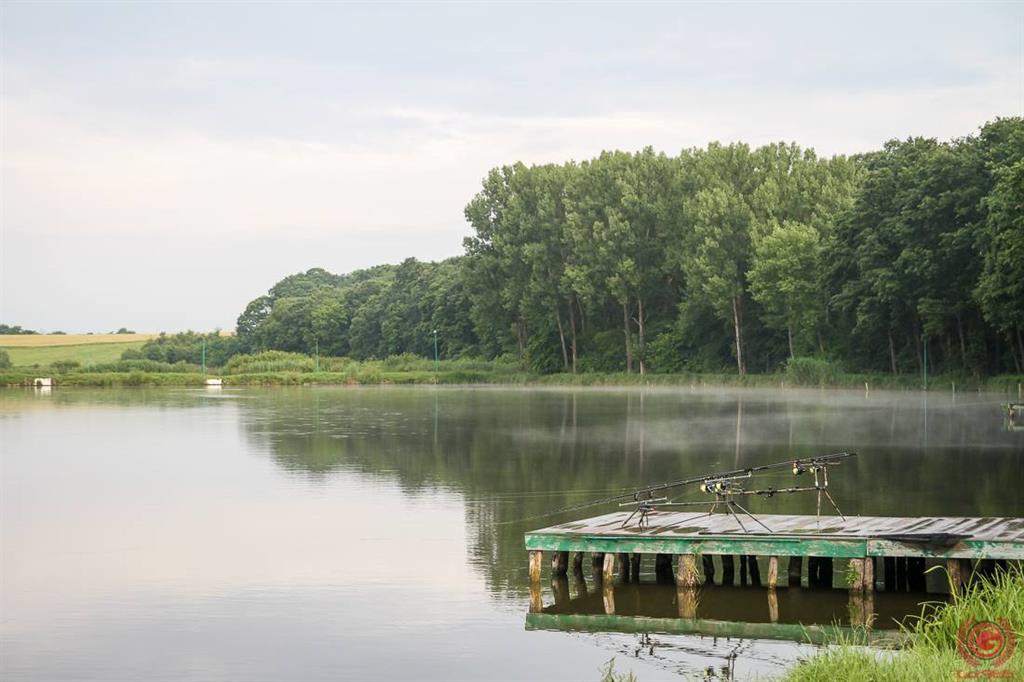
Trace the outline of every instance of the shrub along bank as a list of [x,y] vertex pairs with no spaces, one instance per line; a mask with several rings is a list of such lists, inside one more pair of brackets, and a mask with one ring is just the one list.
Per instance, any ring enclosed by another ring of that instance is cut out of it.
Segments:
[[[518,384],[604,386],[660,385],[669,386],[726,386],[776,388],[806,387],[885,390],[914,390],[923,388],[923,377],[909,374],[860,374],[843,372],[837,363],[815,358],[797,358],[789,361],[784,371],[770,374],[688,373],[654,374],[585,372],[581,373],[539,374],[529,372],[516,362],[504,359],[493,360],[463,359],[437,361],[410,354],[391,356],[382,360],[357,361],[344,357],[316,357],[281,351],[268,351],[263,353],[234,355],[222,368],[209,368],[205,375],[200,365],[182,361],[171,363],[152,360],[130,359],[81,367],[76,363],[58,362],[48,366],[14,367],[0,372],[0,385],[29,385],[35,377],[50,376],[59,385],[69,386],[202,385],[209,376],[221,377],[226,385],[376,384]],[[1018,384],[1024,384],[1023,375],[1005,375],[983,378],[952,374],[929,376],[928,389],[936,391],[975,391],[980,389],[1015,394]]]

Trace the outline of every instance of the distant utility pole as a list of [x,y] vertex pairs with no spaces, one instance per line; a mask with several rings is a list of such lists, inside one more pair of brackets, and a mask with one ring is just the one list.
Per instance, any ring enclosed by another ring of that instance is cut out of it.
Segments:
[[202,349],[201,358],[202,370],[203,374],[206,374],[206,350],[207,342],[205,338],[203,338],[202,343]]
[[928,386],[927,371],[928,373],[928,340],[926,335],[922,335],[923,349],[923,372],[924,390],[927,390]]
[[433,330],[434,344],[435,373],[439,368],[438,342],[437,337],[438,331],[435,329]]

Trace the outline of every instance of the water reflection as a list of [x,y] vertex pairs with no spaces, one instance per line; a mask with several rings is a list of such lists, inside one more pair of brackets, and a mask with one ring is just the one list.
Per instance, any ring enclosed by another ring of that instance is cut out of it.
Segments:
[[[614,653],[631,662],[644,682],[684,672],[692,676],[737,665],[739,676],[782,669],[801,649],[785,642],[719,640],[694,634],[622,633],[609,627],[585,634],[523,630],[523,614],[531,607],[523,531],[569,519],[544,516],[553,509],[647,483],[831,451],[858,450],[861,456],[838,470],[829,488],[846,514],[1024,516],[1024,500],[1016,492],[1024,481],[1024,433],[1005,431],[999,396],[926,396],[919,394],[680,390],[556,390],[306,387],[265,390],[153,389],[0,393],[2,567],[0,672],[5,679],[138,679],[157,669],[167,677],[310,679],[346,677],[469,679],[486,670],[511,678],[535,676],[538,659],[549,676],[598,678],[597,668]],[[537,615],[649,615],[679,619],[681,601],[673,585],[659,586],[653,571],[642,584],[598,589],[592,578],[556,587]],[[763,589],[705,587],[700,600],[685,607],[691,618],[772,624],[772,606]],[[848,617],[846,592],[778,591],[776,623]],[[793,496],[751,501],[752,512],[813,513],[814,499]],[[879,622],[916,609],[920,594],[875,595]]]
[[[567,520],[573,516],[543,516],[553,509],[654,481],[677,479],[717,470],[848,449],[860,451],[860,456],[837,469],[830,487],[845,514],[870,515],[1022,516],[1024,500],[1011,492],[1010,481],[1024,482],[1024,435],[1002,431],[997,397],[943,399],[911,393],[879,394],[821,392],[583,391],[430,390],[383,389],[370,391],[320,389],[301,392],[284,392],[244,404],[243,421],[248,438],[268,449],[277,464],[296,475],[313,477],[340,471],[391,477],[407,492],[441,488],[462,493],[471,534],[470,561],[485,573],[492,589],[522,593],[527,589],[521,534],[526,530]],[[749,501],[752,512],[815,514],[813,496],[780,496]],[[584,512],[590,516],[610,509],[605,507]]]

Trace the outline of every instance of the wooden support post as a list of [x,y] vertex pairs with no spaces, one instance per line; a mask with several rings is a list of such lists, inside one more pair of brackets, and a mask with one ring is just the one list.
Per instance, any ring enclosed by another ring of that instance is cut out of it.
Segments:
[[863,560],[855,558],[849,560],[849,570],[851,574],[847,581],[851,592],[863,592]]
[[601,582],[603,575],[603,570],[605,553],[591,553],[592,571],[593,578],[595,582]]
[[749,554],[746,558],[747,560],[750,583],[753,586],[761,586],[761,582],[760,569],[757,557]]
[[862,593],[873,592],[873,566],[870,558],[852,558],[849,563],[849,568],[853,577],[848,581],[851,591]]
[[[771,556],[769,559],[768,568],[767,587],[772,590],[775,590],[778,580],[778,556]],[[777,608],[777,601],[776,603],[776,610]]]
[[536,550],[531,550],[529,553],[529,575],[530,583],[540,585],[542,560],[543,555],[542,551]]
[[588,589],[585,576],[582,569],[578,572],[573,572],[572,586],[573,586],[576,598],[586,597]]
[[619,576],[622,583],[628,584],[630,579],[630,558],[629,553],[618,553],[616,559],[618,566]]
[[642,555],[639,553],[633,553],[630,557],[630,573],[632,582],[636,583],[640,583],[641,559]]
[[554,599],[556,609],[560,612],[564,612],[568,609],[570,600],[569,589],[569,583],[568,578],[564,575],[553,575],[551,581],[551,587]]
[[869,606],[869,603],[873,604],[871,596],[863,591],[850,589],[848,609],[850,625],[853,627],[869,627],[873,616],[873,606]]
[[705,554],[706,555],[702,555],[702,562],[704,574],[704,584],[714,584],[715,570],[713,556]]
[[572,574],[578,578],[583,578],[583,568],[584,552],[575,552],[572,557]]
[[680,618],[695,619],[697,614],[698,596],[697,588],[692,587],[684,587],[678,584],[676,588],[677,600],[677,610]]
[[691,554],[679,555],[677,569],[676,582],[677,586],[692,589],[696,588],[699,584],[699,576],[697,571],[696,556]]
[[[602,599],[605,613],[609,615],[615,614],[615,600],[614,589],[612,580],[609,580],[602,584]],[[605,556],[614,557],[614,554],[609,553]]]
[[791,556],[789,560],[788,569],[788,585],[792,587],[797,587],[801,586],[801,582],[803,569],[803,557],[799,556]]
[[539,581],[537,582],[531,582],[529,590],[530,592],[530,600],[529,611],[532,613],[539,613],[543,611],[543,601],[541,587]]
[[957,594],[961,593],[969,575],[964,572],[963,560],[954,558],[948,559],[946,565],[949,583],[950,594]]
[[569,551],[555,551],[551,553],[551,568],[552,576],[566,576],[567,574],[569,561]]
[[613,583],[615,570],[616,556],[614,553],[609,552],[604,554],[604,560],[602,574],[602,579],[605,586],[609,586]]
[[767,592],[768,597],[769,617],[771,623],[777,623],[779,618],[778,592],[772,586]]
[[735,570],[734,557],[731,555],[722,555],[721,557],[723,573],[722,578],[722,585],[734,586],[735,578]]

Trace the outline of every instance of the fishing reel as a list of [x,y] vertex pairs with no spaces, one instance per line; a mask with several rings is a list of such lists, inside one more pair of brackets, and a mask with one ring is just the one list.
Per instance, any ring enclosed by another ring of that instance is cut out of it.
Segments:
[[738,483],[733,480],[712,480],[704,481],[700,486],[700,491],[707,494],[721,495],[722,496],[740,494],[744,492],[744,488]]

